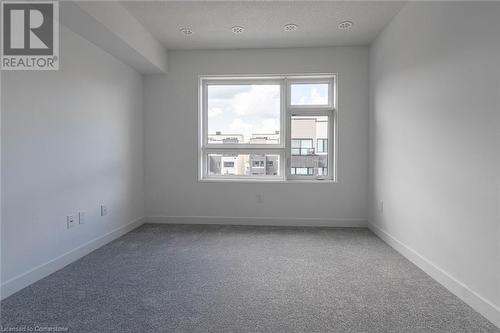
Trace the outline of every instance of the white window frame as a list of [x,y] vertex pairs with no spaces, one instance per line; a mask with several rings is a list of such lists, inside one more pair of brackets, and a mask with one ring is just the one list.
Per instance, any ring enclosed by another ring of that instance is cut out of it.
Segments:
[[[337,183],[338,121],[338,111],[337,74],[331,74],[307,74],[279,75],[223,76],[205,75],[199,76],[198,129],[197,143],[198,147],[198,180],[204,182],[276,182]],[[220,144],[208,143],[208,100],[207,87],[212,84],[222,85],[263,84],[280,84],[280,144]],[[292,116],[328,116],[328,176],[291,175],[291,122]],[[208,175],[208,155],[212,153],[264,154],[279,155],[279,176],[267,175],[254,175],[246,176],[230,175]],[[297,83],[329,83],[329,105],[291,105],[291,85]]]

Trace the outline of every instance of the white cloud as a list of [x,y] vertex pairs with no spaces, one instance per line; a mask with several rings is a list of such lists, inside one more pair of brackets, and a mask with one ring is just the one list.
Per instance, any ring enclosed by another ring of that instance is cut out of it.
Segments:
[[275,115],[279,114],[279,97],[280,87],[276,85],[252,85],[250,91],[236,94],[231,103],[232,108],[236,114],[241,115]]
[[328,103],[328,96],[326,95],[322,96],[316,88],[313,88],[311,92],[311,104],[316,105],[324,105]]
[[279,130],[280,127],[279,120],[274,118],[269,118],[262,120],[262,122],[260,128],[259,127],[258,132],[263,133],[275,133],[275,131]]
[[251,135],[252,129],[253,127],[251,123],[248,123],[244,121],[240,118],[236,118],[229,124],[229,128],[235,133],[242,134],[246,136],[246,137]]
[[280,125],[278,119],[272,119],[268,118],[257,121],[253,121],[249,122],[244,120],[240,118],[236,118],[229,124],[229,128],[231,131],[231,133],[243,134],[247,142],[253,134],[273,134],[277,131],[279,131]]
[[213,107],[208,109],[208,117],[210,118],[214,118],[221,115],[223,112],[224,111],[220,108],[217,107]]
[[328,96],[326,95],[321,95],[317,88],[312,88],[310,92],[310,95],[305,95],[301,97],[298,104],[301,105],[324,105],[328,103]]
[[251,90],[251,86],[245,85],[209,85],[208,88],[208,92],[211,99],[226,99],[234,97],[235,94]]
[[252,85],[246,86],[246,90],[242,89],[238,90],[228,87],[228,91],[224,91],[224,86],[218,86],[217,97],[213,98],[209,94],[208,107],[208,129],[210,133],[218,132],[236,134],[243,134],[247,142],[252,134],[265,133],[273,133],[280,130],[279,116],[280,114],[280,85]]

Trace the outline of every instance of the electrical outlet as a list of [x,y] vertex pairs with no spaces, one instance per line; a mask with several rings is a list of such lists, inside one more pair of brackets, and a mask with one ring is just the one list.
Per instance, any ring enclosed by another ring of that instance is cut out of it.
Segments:
[[108,213],[108,209],[106,205],[101,205],[101,216],[106,216]]
[[67,216],[67,227],[68,229],[73,228],[76,224],[76,219],[75,215],[72,214]]
[[78,214],[78,223],[80,224],[84,224],[85,222],[85,212],[81,211]]

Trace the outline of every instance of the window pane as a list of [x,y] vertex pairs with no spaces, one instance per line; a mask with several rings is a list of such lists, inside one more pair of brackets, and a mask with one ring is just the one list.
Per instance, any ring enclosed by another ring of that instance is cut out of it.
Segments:
[[228,153],[216,153],[212,154],[208,154],[208,176],[279,176],[279,155],[273,154],[250,154]]
[[318,139],[317,142],[317,150],[315,150],[319,153],[326,153],[328,150],[328,140],[326,139]]
[[292,139],[292,155],[307,155],[314,154],[313,141],[313,139],[308,138],[306,139]]
[[329,87],[329,83],[308,83],[306,84],[291,84],[291,105],[299,106],[302,105],[329,105],[329,93],[328,95]]
[[292,142],[300,140],[300,148],[291,148],[291,174],[306,176],[328,176],[328,154],[326,150],[319,152],[312,147],[312,143],[322,141],[327,142],[328,134],[328,116],[292,116],[291,123],[291,132]]
[[321,176],[327,176],[328,174],[327,168],[318,168],[318,175]]
[[207,85],[207,97],[208,143],[221,144],[280,144],[280,84],[249,84],[247,85]]
[[301,140],[301,148],[313,148],[313,140],[311,139],[304,139],[306,140]]
[[301,168],[296,168],[296,174],[299,175],[307,175],[307,168],[299,167]]

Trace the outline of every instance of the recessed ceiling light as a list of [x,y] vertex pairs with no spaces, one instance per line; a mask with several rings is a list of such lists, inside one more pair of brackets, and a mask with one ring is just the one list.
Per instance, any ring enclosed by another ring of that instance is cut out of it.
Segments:
[[287,32],[292,32],[297,30],[298,26],[296,24],[290,23],[291,24],[287,24],[283,26],[283,30]]
[[350,30],[353,26],[353,22],[351,21],[345,21],[341,22],[338,26],[338,28],[341,30],[347,31]]
[[183,27],[179,29],[180,31],[181,32],[186,35],[190,35],[194,34],[194,32],[191,28],[187,27]]
[[235,34],[239,34],[243,33],[245,29],[243,28],[245,27],[239,26],[233,26],[231,29],[231,31]]

